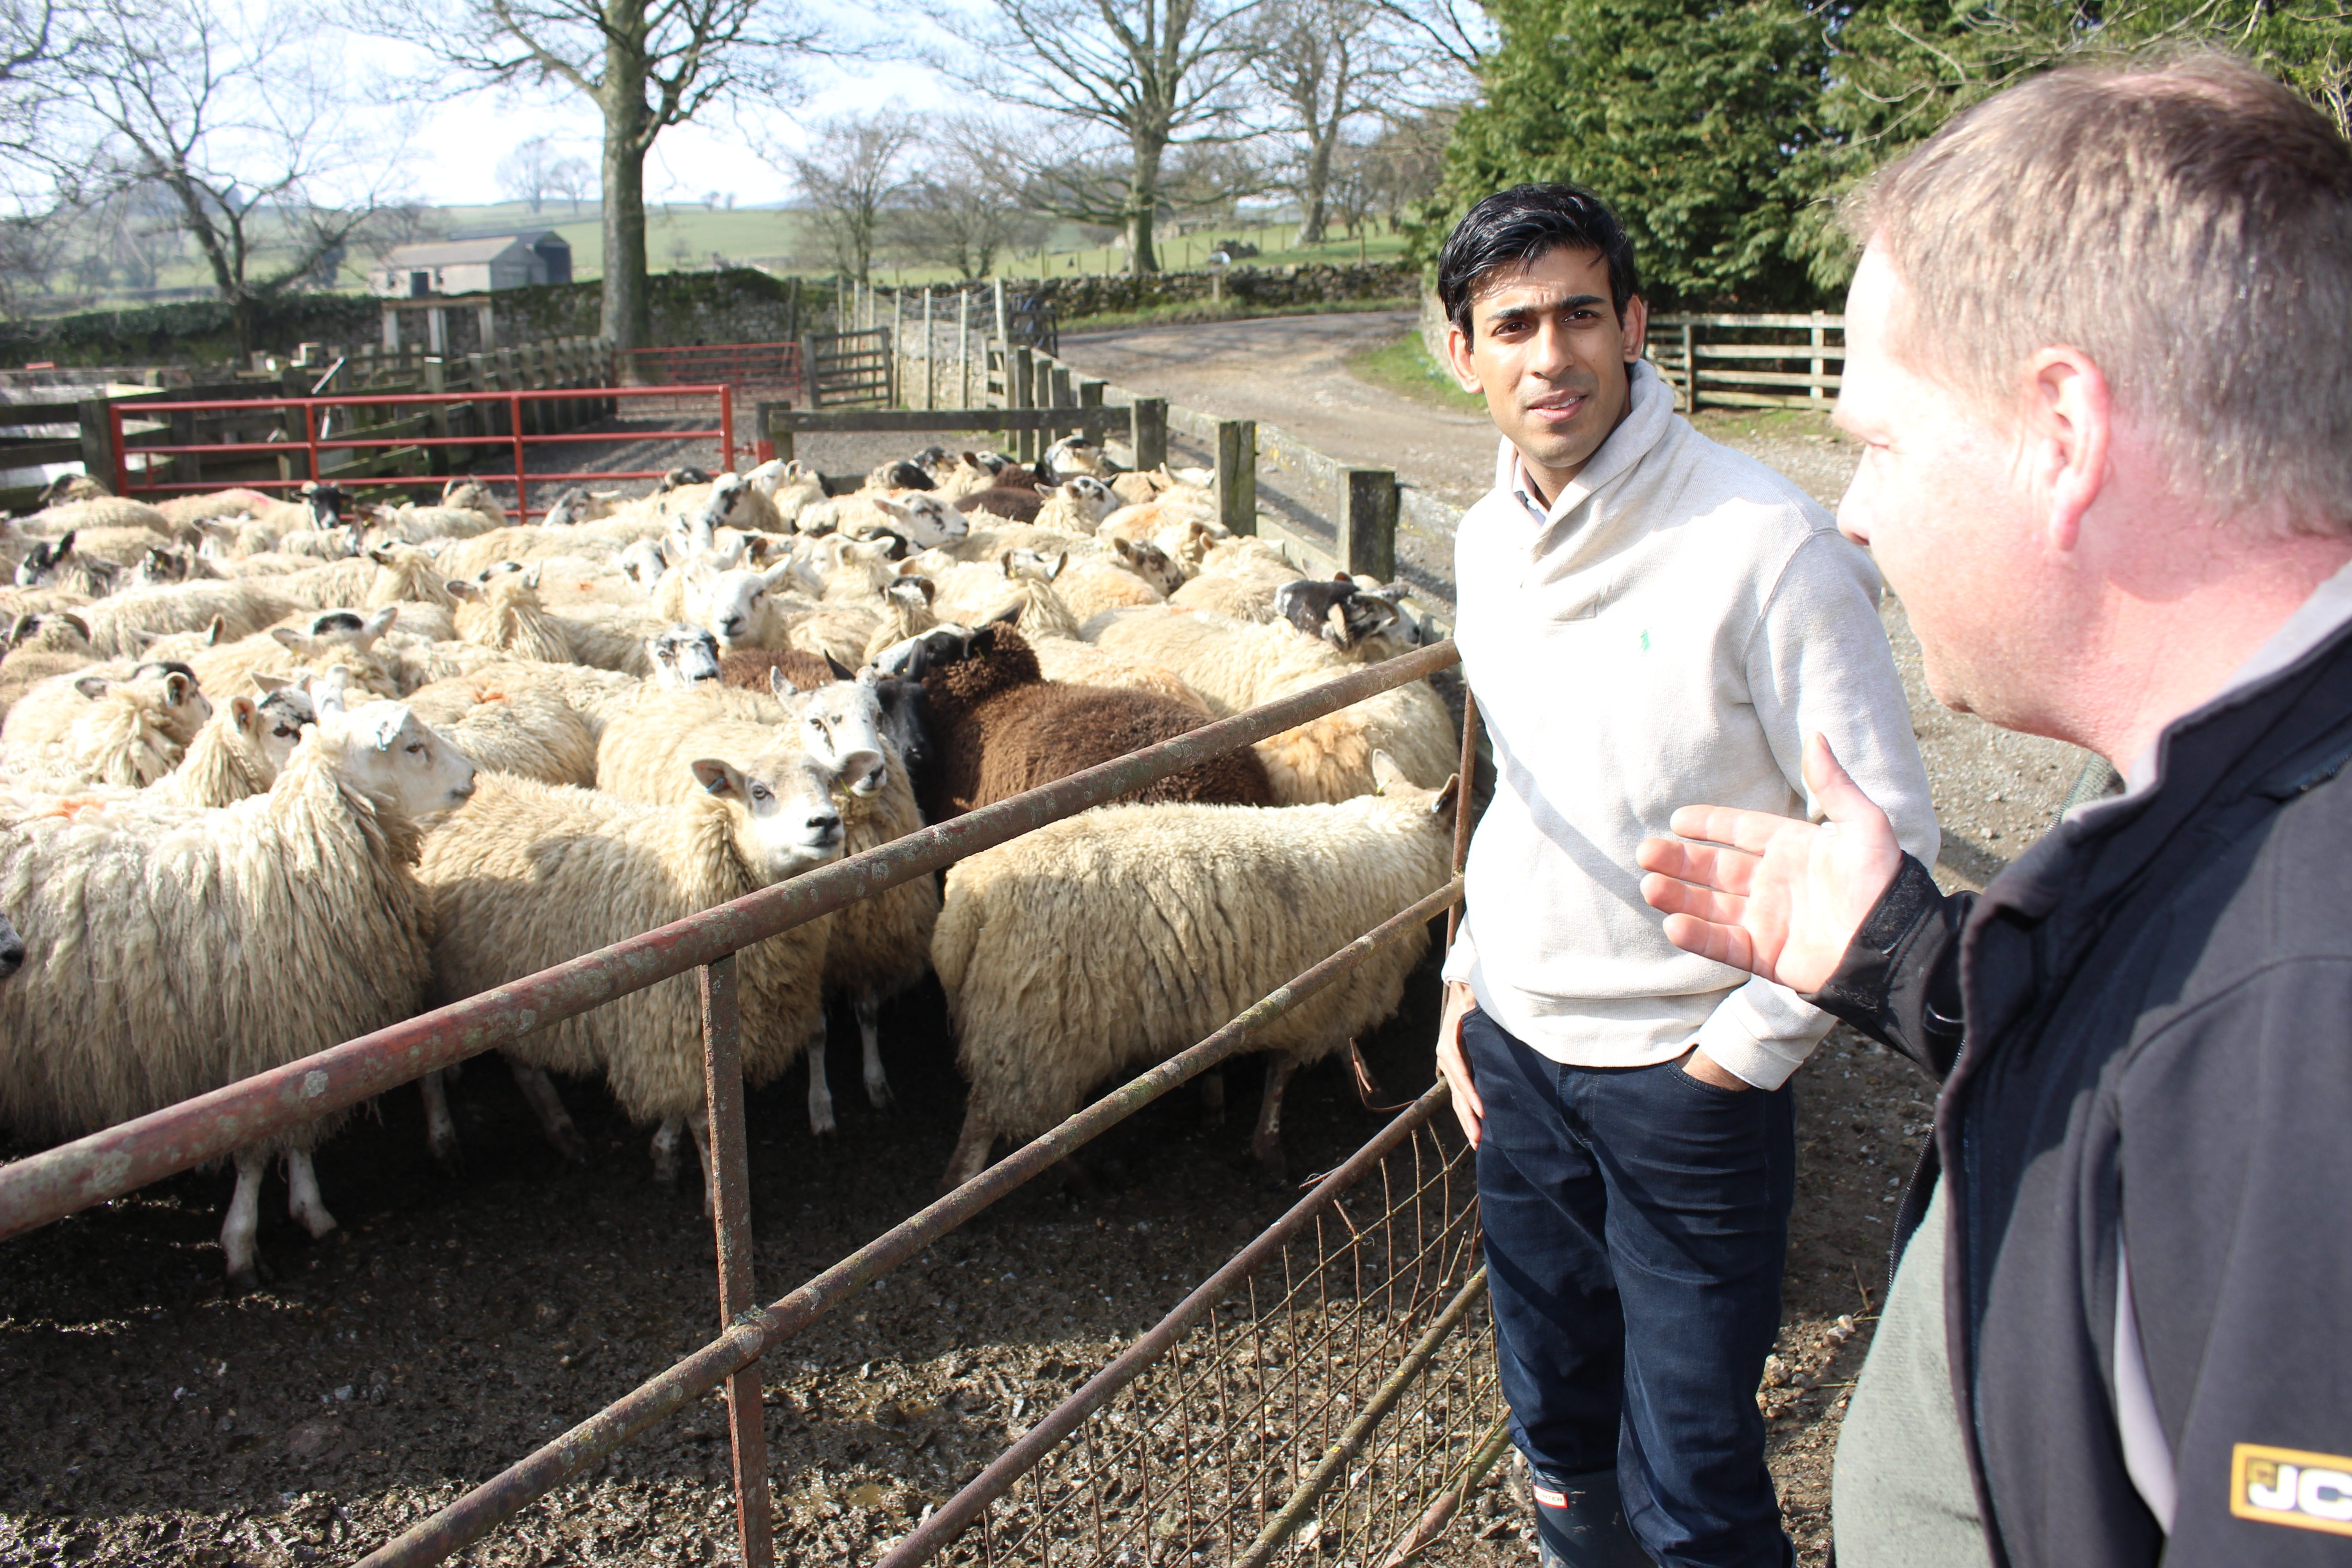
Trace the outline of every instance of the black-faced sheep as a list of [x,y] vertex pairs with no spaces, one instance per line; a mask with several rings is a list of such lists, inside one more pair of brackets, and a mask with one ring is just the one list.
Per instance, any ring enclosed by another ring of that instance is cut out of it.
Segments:
[[[1340,804],[1263,810],[1180,805],[1111,806],[1087,812],[962,861],[950,870],[931,952],[957,1031],[959,1064],[971,1086],[966,1121],[942,1186],[958,1186],[985,1167],[996,1139],[1028,1140],[1076,1112],[1090,1088],[1153,1065],[1188,1047],[1359,935],[1369,920],[1399,910],[1443,886],[1450,875],[1451,791],[1412,787],[1383,755],[1375,761],[1381,793]],[[1273,1053],[1253,1152],[1278,1171],[1281,1096],[1292,1072],[1338,1051],[1392,1014],[1427,942],[1425,926],[1376,952],[1353,973],[1252,1034],[1252,1049]]]

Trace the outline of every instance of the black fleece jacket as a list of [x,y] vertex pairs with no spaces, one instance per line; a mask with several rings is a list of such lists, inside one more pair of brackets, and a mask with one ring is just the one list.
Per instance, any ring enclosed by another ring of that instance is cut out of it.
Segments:
[[[1996,1563],[2016,1568],[2352,1564],[2352,626],[2283,669],[2179,720],[2163,736],[2158,786],[2063,822],[1980,895],[1941,896],[1917,861],[1908,859],[1816,1001],[1943,1078],[1933,1139],[1902,1207],[1897,1258],[1939,1177],[1948,1183],[1947,1325],[1956,1397]],[[2126,1245],[2148,1384],[2179,1478],[2170,1542],[2126,1474],[2114,1382],[2118,1238]]]

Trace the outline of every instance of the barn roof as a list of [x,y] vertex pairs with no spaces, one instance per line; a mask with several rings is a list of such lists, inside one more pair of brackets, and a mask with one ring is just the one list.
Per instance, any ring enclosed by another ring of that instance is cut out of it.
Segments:
[[419,268],[489,261],[519,249],[528,251],[549,240],[569,250],[568,243],[551,230],[538,234],[508,235],[451,241],[415,244],[394,248],[386,257],[385,265],[392,268]]

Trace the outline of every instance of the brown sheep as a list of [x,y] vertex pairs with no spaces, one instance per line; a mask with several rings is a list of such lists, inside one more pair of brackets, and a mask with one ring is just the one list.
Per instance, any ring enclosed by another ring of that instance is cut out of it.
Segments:
[[833,682],[837,675],[823,655],[794,649],[764,649],[748,648],[725,652],[719,658],[720,679],[724,684],[764,693],[772,689],[772,672],[779,672],[800,691],[810,691]]
[[[1192,730],[1202,722],[1200,712],[1150,692],[1046,682],[1028,642],[1008,625],[992,624],[974,634],[964,660],[930,669],[923,678],[928,725],[938,763],[918,783],[927,821],[937,822],[1006,798]],[[1274,805],[1271,783],[1254,752],[1244,750],[1212,758],[1119,798],[1136,803],[1177,802],[1255,805]]]
[[982,513],[1013,521],[1031,522],[1035,520],[1044,503],[1044,499],[1034,488],[1008,486],[1000,479],[998,485],[957,498],[952,503],[957,510],[968,515]]

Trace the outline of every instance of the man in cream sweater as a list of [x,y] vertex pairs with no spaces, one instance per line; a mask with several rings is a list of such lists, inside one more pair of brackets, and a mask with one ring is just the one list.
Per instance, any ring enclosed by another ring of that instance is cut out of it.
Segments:
[[1534,1481],[1544,1562],[1576,1568],[1780,1568],[1793,1560],[1768,1470],[1755,1392],[1776,1333],[1795,1153],[1790,1079],[1832,1021],[1783,988],[1675,948],[1641,895],[1634,847],[1691,799],[1800,816],[1813,811],[1800,772],[1806,737],[1821,732],[1893,821],[1904,849],[1932,865],[1939,841],[1904,693],[1878,615],[1879,574],[1820,507],[1783,476],[1708,440],[1674,412],[1672,391],[1642,356],[1647,319],[1630,247],[1614,216],[1589,193],[1559,184],[1515,187],[1479,203],[1451,235],[1438,264],[1452,369],[1465,389],[1483,393],[1501,436],[1495,488],[1463,518],[1456,541],[1457,641],[1495,751],[1498,786],[1470,849],[1466,921],[1450,957],[1438,1058],[1477,1162],[1503,1385]]

